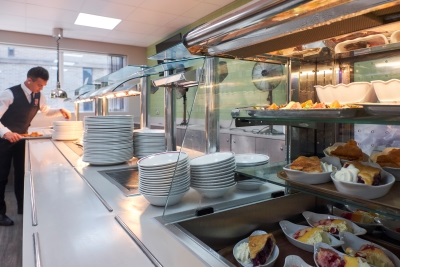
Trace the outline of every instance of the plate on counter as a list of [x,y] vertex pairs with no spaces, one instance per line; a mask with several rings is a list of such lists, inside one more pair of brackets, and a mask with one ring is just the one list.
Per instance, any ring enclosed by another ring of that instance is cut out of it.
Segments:
[[356,103],[356,105],[361,105],[366,112],[367,114],[379,116],[400,116],[400,103]]
[[[358,235],[362,235],[367,233],[366,229],[363,228],[359,226],[353,222],[342,217],[326,214],[321,214],[308,211],[304,211],[302,214],[310,226],[314,227],[318,225],[317,222],[325,220],[333,220],[338,219],[343,220],[346,222],[347,226],[351,228],[353,234]],[[338,235],[338,231],[337,233],[331,233],[334,235]]]
[[269,162],[269,156],[267,155],[261,154],[247,153],[245,154],[236,154],[235,157],[235,162],[237,167],[254,166],[265,164]]

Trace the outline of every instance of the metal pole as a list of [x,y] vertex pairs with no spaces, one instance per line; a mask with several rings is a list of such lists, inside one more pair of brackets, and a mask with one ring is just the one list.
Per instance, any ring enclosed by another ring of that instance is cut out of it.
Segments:
[[[205,154],[214,153],[219,150],[219,95],[218,88],[220,87],[214,85],[219,83],[218,78],[216,74],[215,68],[218,63],[219,58],[206,58],[205,70],[206,77],[205,84],[206,91],[205,108],[205,127],[206,147]],[[218,83],[215,82],[217,79]]]

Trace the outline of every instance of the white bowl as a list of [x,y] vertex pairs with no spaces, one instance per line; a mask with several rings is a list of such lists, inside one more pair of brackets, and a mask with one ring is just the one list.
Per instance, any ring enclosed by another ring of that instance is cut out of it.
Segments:
[[259,189],[264,182],[261,181],[257,179],[249,179],[245,180],[237,181],[236,187],[238,188],[236,189],[247,191],[254,191]]
[[[381,169],[381,181],[380,185],[375,186],[367,185],[361,183],[357,183],[340,181],[335,178],[335,172],[331,174],[332,180],[338,192],[351,196],[360,198],[365,199],[374,199],[379,198],[386,195],[390,190],[395,182],[395,177],[391,174]],[[367,162],[362,162],[362,164],[374,166],[380,168],[378,164]]]
[[395,43],[400,42],[400,30],[396,30],[398,31],[394,31],[391,35],[390,38],[390,43]]
[[[279,224],[281,228],[289,242],[295,246],[299,248],[309,252],[313,252],[313,249],[314,245],[312,244],[308,244],[300,241],[294,238],[294,234],[298,231],[302,229],[309,228],[310,226],[301,225],[295,224],[291,222],[286,220],[281,220]],[[331,234],[327,233],[330,242],[329,244],[333,247],[340,247],[342,244],[342,242],[333,236]]]
[[185,195],[188,191],[185,191],[185,192],[174,195],[171,194],[168,200],[168,196],[167,195],[161,196],[157,196],[153,195],[143,194],[144,198],[145,198],[149,201],[151,205],[158,206],[165,206],[167,203],[167,206],[171,206],[176,204],[180,202],[181,200]]
[[[381,45],[387,44],[389,43],[386,37],[382,34],[372,34],[374,35],[370,35],[350,40],[347,40],[337,44],[334,50],[336,54],[345,52],[352,51],[363,48],[371,47]],[[356,48],[348,48],[351,46],[356,46]],[[363,46],[365,42],[366,46]]]
[[353,251],[357,252],[363,245],[368,244],[375,246],[383,250],[384,252],[390,259],[396,267],[400,267],[400,262],[399,258],[390,251],[387,249],[375,243],[366,240],[347,232],[342,232],[344,233],[340,233],[340,238],[343,243],[342,248],[345,252],[347,248],[351,248]]
[[341,260],[343,260],[345,254],[338,250],[325,243],[321,242],[319,243],[315,243],[313,251],[314,249],[313,258],[315,263],[317,267],[324,267],[320,265],[317,259],[317,255],[320,249],[326,249],[330,250],[334,252],[339,256]]
[[[334,145],[328,147],[323,150],[324,155],[328,157],[335,157],[335,155],[332,155],[331,152],[333,150],[338,146],[347,144],[344,142],[337,142],[333,144]],[[363,153],[362,161],[368,161],[370,156],[365,153]],[[341,159],[341,163],[344,163],[348,161],[349,160]]]
[[314,86],[316,90],[319,100],[329,106],[332,102],[337,101],[342,105],[348,104],[352,104],[360,102],[377,102],[377,98],[371,82],[352,82],[352,83],[346,84],[341,83],[336,85],[324,85],[326,86],[316,85]]
[[367,231],[367,233],[371,233],[375,231],[377,229],[381,227],[381,225],[376,222],[375,218],[379,216],[376,214],[375,213],[373,217],[372,215],[372,222],[358,222],[348,218],[348,215],[352,213],[351,211],[343,210],[334,206],[332,206],[332,214],[334,215],[348,219],[356,224],[361,227],[366,229]]
[[312,266],[306,263],[300,256],[294,255],[288,255],[285,259],[284,267],[312,267]]
[[316,222],[327,219],[341,219],[346,221],[348,225],[352,228],[353,232],[352,233],[356,235],[361,235],[366,234],[367,231],[353,222],[342,217],[326,214],[321,214],[308,211],[304,211],[302,214],[305,219],[310,226],[314,227]]
[[[389,167],[383,166],[385,167],[382,167],[385,171],[390,173],[391,174],[395,177],[396,181],[400,181],[400,168],[393,167]],[[381,151],[373,151],[371,154],[369,160],[375,163],[376,163],[378,155],[380,155]],[[392,148],[396,148],[394,147],[389,147]]]
[[372,84],[376,95],[380,103],[400,103],[400,80],[398,79],[392,79],[385,81],[379,80],[375,80],[371,81]]
[[228,193],[229,191],[235,187],[236,183],[235,183],[231,186],[224,187],[206,188],[202,188],[190,186],[194,189],[205,198],[218,198],[222,197]]
[[[276,244],[272,253],[265,264],[260,266],[261,267],[269,267],[273,266],[277,259],[279,255],[279,249],[277,245]],[[249,237],[240,241],[234,246],[233,251],[233,255],[239,264],[245,267],[253,267],[253,263],[245,263],[240,261],[237,256],[237,247],[241,244],[249,241]],[[267,232],[261,230],[257,230],[250,234],[255,235],[266,234]]]
[[325,157],[320,159],[322,160],[320,161],[333,165],[333,171],[318,173],[312,173],[296,170],[291,169],[289,164],[283,167],[284,170],[289,179],[302,183],[311,184],[319,184],[329,182],[331,179],[330,174],[340,168],[341,166],[339,158],[335,157]]

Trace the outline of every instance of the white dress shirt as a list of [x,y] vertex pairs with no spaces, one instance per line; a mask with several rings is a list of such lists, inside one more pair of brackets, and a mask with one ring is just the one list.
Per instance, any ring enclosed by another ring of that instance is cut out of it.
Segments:
[[[0,118],[2,117],[12,103],[14,99],[12,91],[9,89],[7,89],[0,93]],[[49,107],[46,103],[46,99],[44,95],[40,92],[40,110],[45,116],[49,117],[53,117],[62,115],[59,109],[53,109]],[[31,96],[32,92],[22,82],[21,87],[26,95],[29,103],[31,103]],[[0,122],[0,139],[6,133],[11,131]]]

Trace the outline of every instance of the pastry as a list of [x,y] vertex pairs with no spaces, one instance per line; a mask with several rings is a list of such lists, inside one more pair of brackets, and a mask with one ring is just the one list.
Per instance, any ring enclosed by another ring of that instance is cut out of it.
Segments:
[[362,164],[362,163],[355,161],[351,161],[353,162],[348,162],[344,163],[343,168],[347,168],[351,165],[353,165],[356,169],[360,170],[359,171],[357,175],[357,183],[362,183],[368,185],[379,185],[381,181],[381,169],[371,166]]
[[344,267],[345,263],[338,253],[330,249],[323,248],[319,248],[318,252],[316,254],[316,258],[317,264],[321,267]]
[[343,145],[339,145],[335,148],[329,152],[331,155],[339,157],[340,159],[354,161],[358,161],[363,160],[363,154],[362,150],[358,147],[357,142],[353,140],[349,140],[348,142]]
[[249,248],[249,253],[251,261],[254,266],[259,266],[265,264],[272,253],[276,244],[276,241],[274,237],[271,233],[266,234],[256,235],[249,236],[248,244]]
[[357,210],[353,212],[343,212],[341,215],[341,217],[343,217],[352,221],[359,223],[370,224],[375,223],[375,217],[377,217],[379,216],[373,213],[361,210]]
[[317,173],[321,173],[322,171],[322,167],[320,159],[316,156],[307,157],[305,156],[299,156],[298,158],[291,163],[290,167],[291,169],[306,172]]
[[43,134],[36,132],[32,132],[30,133],[20,134],[21,136],[26,137],[38,137],[43,136]]
[[299,230],[298,231],[294,233],[293,237],[297,240],[304,243],[309,244],[313,244],[321,242],[329,244],[331,243],[327,233],[320,228],[316,227],[309,227],[311,228],[306,228]]
[[355,256],[364,258],[368,264],[372,266],[379,267],[393,267],[395,266],[391,259],[387,256],[383,250],[371,244],[366,244],[362,246],[361,246],[359,250],[358,251],[354,253],[353,249],[349,248],[345,249],[346,254],[353,255]]
[[323,231],[328,232],[333,234],[337,234],[341,232],[347,231],[351,233],[353,232],[352,227],[348,224],[346,220],[340,219],[323,219],[318,221],[313,224],[313,227],[317,227],[322,229]]
[[382,167],[400,168],[400,148],[385,148],[383,151],[372,156],[371,157],[373,161],[377,163]]

